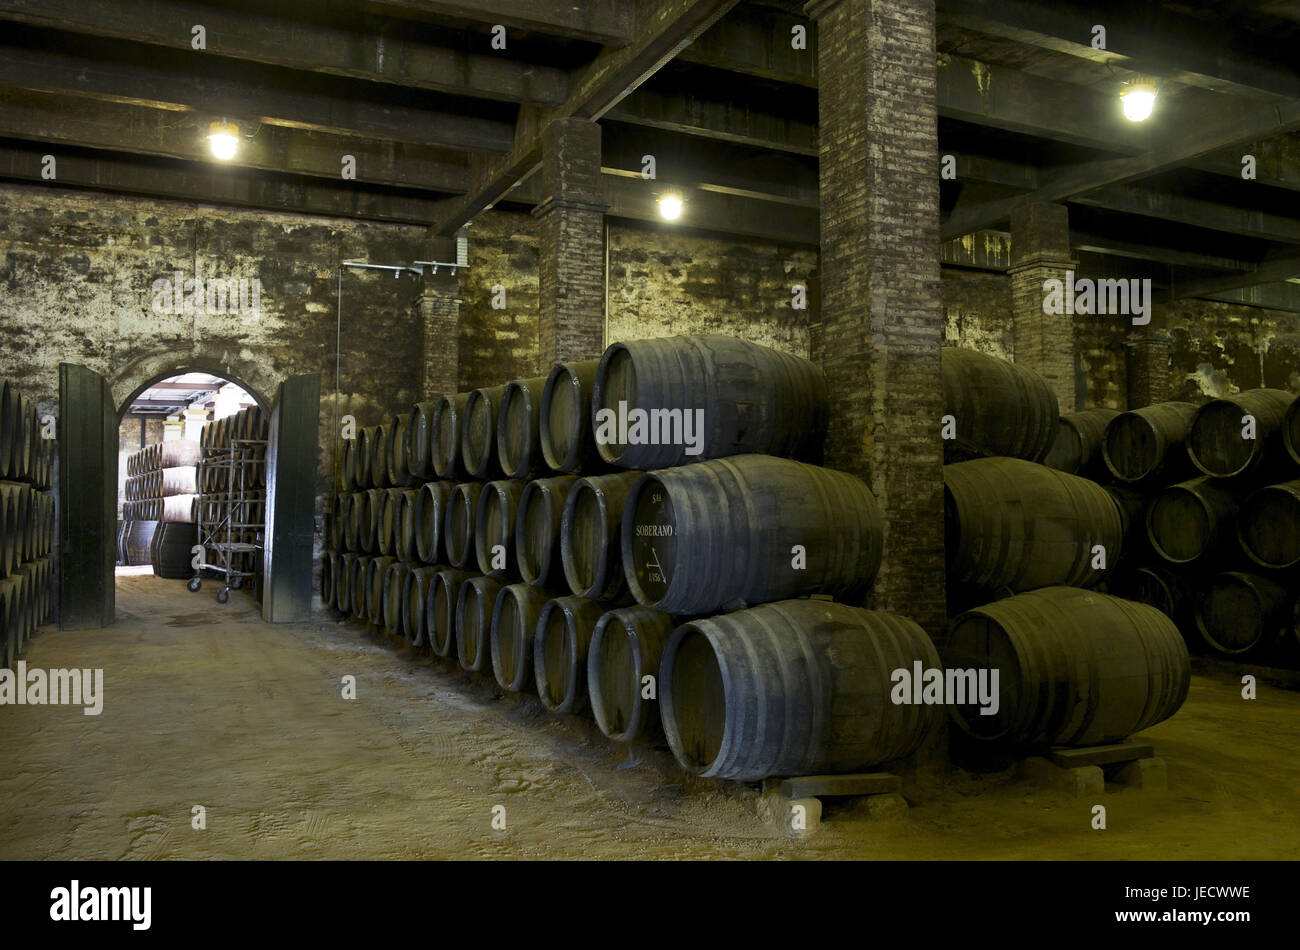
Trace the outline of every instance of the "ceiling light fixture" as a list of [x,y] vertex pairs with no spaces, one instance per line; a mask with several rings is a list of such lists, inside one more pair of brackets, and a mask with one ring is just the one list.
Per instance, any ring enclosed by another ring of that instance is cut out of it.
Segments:
[[658,206],[661,216],[667,221],[676,221],[681,217],[684,206],[684,199],[678,191],[666,191],[658,199]]
[[219,160],[228,161],[234,157],[238,148],[238,125],[222,120],[210,123],[208,139],[212,155]]
[[1156,80],[1139,78],[1126,83],[1120,94],[1124,115],[1130,121],[1138,122],[1146,120],[1152,114],[1158,91]]

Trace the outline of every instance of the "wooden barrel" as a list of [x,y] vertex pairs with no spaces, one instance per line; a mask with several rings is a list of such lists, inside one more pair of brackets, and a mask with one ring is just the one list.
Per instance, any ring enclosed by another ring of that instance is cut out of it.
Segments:
[[1120,515],[1122,532],[1124,537],[1126,553],[1130,544],[1140,538],[1145,540],[1146,522],[1146,514],[1149,503],[1148,495],[1136,489],[1123,485],[1108,485],[1105,489],[1115,502]]
[[1092,481],[1018,459],[990,457],[944,466],[946,543],[949,576],[957,582],[984,587],[1006,587],[1016,592],[1053,585],[1093,586],[1118,562],[1122,552],[1122,522],[1115,501],[1103,488]]
[[541,611],[550,598],[546,592],[526,584],[512,584],[501,588],[494,605],[490,633],[490,649],[492,670],[499,685],[508,692],[520,692],[533,681],[533,639]]
[[1181,630],[1186,626],[1191,627],[1195,600],[1195,590],[1191,578],[1166,568],[1149,565],[1119,572],[1109,580],[1109,594],[1155,607],[1177,624]]
[[409,635],[404,622],[404,606],[406,590],[406,581],[411,569],[411,564],[396,559],[386,570],[383,583],[383,595],[384,601],[383,620],[385,631],[389,636],[402,637],[409,640]]
[[390,480],[394,486],[403,487],[411,485],[414,480],[410,468],[408,431],[411,419],[409,413],[401,413],[393,416],[390,426],[389,450],[388,461]]
[[372,426],[360,428],[358,436],[356,450],[356,470],[357,482],[360,487],[367,490],[378,487],[373,477],[372,466],[374,451],[374,443],[377,436],[377,427]]
[[553,471],[576,474],[604,467],[594,442],[591,429],[591,394],[600,360],[555,364],[546,380],[542,395],[539,418],[539,441],[544,461]]
[[[807,360],[735,338],[717,335],[696,335],[614,343],[604,350],[592,388],[592,431],[600,455],[606,461],[625,468],[650,469],[741,454],[760,453],[820,462],[826,432],[828,405],[826,382],[819,367]],[[638,415],[646,417],[638,433]]]
[[1287,453],[1296,464],[1300,464],[1300,396],[1291,403],[1283,422],[1282,429],[1283,443]]
[[567,596],[547,601],[538,618],[533,641],[533,666],[537,693],[546,709],[558,714],[575,714],[583,712],[588,706],[586,678],[588,649],[594,629],[604,611],[604,606],[586,598]]
[[197,526],[192,522],[164,521],[159,523],[151,542],[150,559],[154,574],[159,577],[171,579],[184,579],[194,576],[194,570],[191,566],[192,548],[198,543]]
[[432,421],[433,431],[430,436],[431,463],[436,475],[444,479],[457,479],[464,475],[461,453],[461,439],[469,393],[442,396],[436,403]]
[[197,506],[198,494],[186,494],[184,495],[175,495],[159,499],[159,511],[158,520],[165,522],[195,522],[197,518]]
[[129,565],[149,565],[151,561],[151,548],[154,534],[160,522],[156,520],[136,520],[131,523],[131,528],[126,541],[126,549]]
[[385,626],[385,609],[387,602],[385,583],[389,568],[392,564],[396,563],[396,559],[390,556],[370,558],[365,578],[365,619],[379,628]]
[[433,577],[426,602],[425,631],[433,654],[442,657],[449,657],[456,648],[456,611],[462,585],[473,576],[469,572],[455,569],[444,569],[436,572]]
[[376,510],[376,549],[380,555],[393,555],[395,550],[395,530],[401,515],[397,508],[401,498],[400,489],[389,488],[378,490]]
[[1225,572],[1214,577],[1208,584],[1202,585],[1196,608],[1196,625],[1203,638],[1215,651],[1228,656],[1265,652],[1283,636],[1292,619],[1289,613],[1291,595],[1285,587],[1270,579],[1246,572]]
[[496,599],[502,586],[493,578],[480,576],[467,579],[460,587],[456,609],[456,644],[459,661],[462,668],[468,671],[487,674],[491,672],[490,627]]
[[1195,472],[1185,451],[1186,437],[1198,408],[1195,404],[1184,402],[1165,402],[1120,414],[1107,425],[1102,448],[1104,461],[1112,476],[1121,482],[1170,483],[1179,481]]
[[1231,553],[1234,546],[1233,529],[1238,507],[1236,496],[1213,479],[1202,477],[1165,487],[1154,499],[1147,510],[1147,534],[1153,550],[1171,564],[1188,565],[1212,559],[1221,560]]
[[1060,417],[1056,395],[1042,376],[1032,370],[993,356],[964,348],[944,347],[942,351],[942,382],[944,394],[944,424],[953,426],[944,439],[945,462],[951,463],[984,456],[1002,456],[1037,461],[1043,458],[1055,437]]
[[334,579],[334,592],[333,605],[336,610],[346,615],[352,613],[352,578],[355,570],[354,566],[358,556],[353,553],[340,554],[337,570]]
[[[1192,461],[1201,472],[1214,477],[1225,478],[1238,476],[1274,465],[1286,457],[1281,434],[1286,413],[1296,398],[1295,394],[1275,389],[1253,389],[1231,396],[1212,400],[1201,407],[1193,418],[1187,437],[1187,450]],[[1245,438],[1248,416],[1254,417],[1253,438]]]
[[392,431],[390,424],[382,424],[374,428],[370,446],[371,451],[370,468],[372,482],[376,488],[385,489],[393,487],[390,468]]
[[12,668],[14,664],[21,645],[19,641],[22,620],[18,612],[21,598],[20,581],[14,577],[0,579],[0,649],[2,653],[3,667]]
[[497,578],[514,577],[517,573],[514,533],[520,499],[526,482],[511,479],[490,482],[484,486],[479,498],[474,525],[475,551],[479,569],[483,574]]
[[366,585],[371,557],[367,555],[358,555],[352,563],[352,572],[349,582],[349,588],[351,595],[348,611],[355,617],[359,619],[365,619],[367,612],[367,605],[368,593]]
[[964,733],[980,741],[1001,741],[1021,746],[1086,746],[1114,743],[1174,715],[1186,698],[1190,680],[1190,665],[1186,646],[1173,621],[1153,607],[1090,591],[1066,587],[1049,587],[1008,598],[964,613],[953,622],[944,661],[947,670],[999,670],[997,713],[985,716],[979,704],[951,704],[949,717]]
[[526,583],[536,586],[545,586],[560,582],[562,571],[560,545],[561,522],[569,491],[578,480],[576,476],[558,476],[527,482],[520,497],[514,533],[516,561],[520,575]]
[[507,478],[526,479],[545,467],[539,443],[539,424],[541,404],[546,377],[512,380],[504,387],[497,418],[497,453],[500,466]]
[[476,482],[464,482],[453,486],[448,501],[443,533],[445,552],[449,563],[454,567],[465,567],[473,561],[475,554],[475,519],[484,483]]
[[468,478],[491,479],[498,473],[500,468],[497,453],[497,423],[499,407],[505,390],[504,386],[475,389],[468,396],[464,409],[461,434],[461,463]]
[[342,551],[347,549],[343,527],[347,521],[347,507],[350,501],[350,495],[340,492],[330,496],[325,537],[325,542],[329,548],[335,551]]
[[625,578],[640,605],[672,613],[699,614],[813,593],[829,594],[844,600],[860,596],[869,588],[880,565],[883,529],[881,513],[867,485],[852,475],[773,456],[745,455],[643,474],[628,492],[620,534]]
[[433,464],[432,442],[436,432],[434,421],[434,416],[437,405],[436,399],[414,404],[409,413],[410,420],[407,429],[407,456],[409,470],[417,481],[426,481],[436,476]]
[[1067,473],[1095,479],[1107,473],[1102,455],[1102,444],[1106,428],[1110,421],[1120,414],[1117,410],[1106,408],[1095,408],[1061,415],[1055,435],[1042,464]]
[[[344,439],[339,441],[338,446],[339,469],[337,483],[341,492],[350,492],[356,489],[356,482],[355,439]],[[211,485],[204,481],[203,486],[204,491],[210,490]]]
[[416,493],[414,502],[410,509],[417,558],[426,563],[438,563],[444,559],[443,529],[453,484],[444,480],[424,483]]
[[1292,567],[1300,563],[1300,479],[1263,487],[1249,496],[1241,508],[1237,522],[1238,537],[1243,548],[1252,561],[1263,567],[1279,569]]
[[607,475],[590,475],[582,478],[570,488],[561,519],[561,561],[569,588],[575,595],[598,599],[615,599],[623,592],[625,585],[621,548],[621,527],[627,493],[640,477],[640,472],[623,472]]
[[320,589],[322,605],[327,609],[333,607],[336,594],[336,584],[335,577],[337,576],[339,555],[332,551],[322,552]]
[[159,443],[159,456],[157,462],[159,468],[164,470],[176,468],[192,468],[198,464],[200,457],[200,447],[197,440],[183,439],[172,439]]
[[371,554],[379,553],[379,539],[382,509],[386,501],[386,489],[371,488],[366,490],[362,507],[358,538],[360,549]]
[[21,431],[21,425],[18,414],[19,400],[20,394],[16,386],[5,379],[0,379],[0,479],[7,479],[11,477],[12,460],[16,442]]
[[408,642],[417,648],[428,643],[428,630],[427,626],[428,614],[427,608],[434,576],[440,569],[435,566],[412,566],[406,576],[402,602],[402,622],[405,629]]
[[412,488],[395,489],[397,493],[394,504],[394,554],[402,561],[414,561],[417,557],[415,533],[415,523],[414,508],[419,492]]
[[587,677],[590,705],[598,726],[606,736],[616,741],[631,741],[654,734],[659,726],[656,678],[664,649],[675,625],[671,615],[638,607],[628,607],[608,611],[601,616],[594,629],[588,651]]
[[910,755],[938,728],[942,715],[939,705],[893,703],[893,670],[939,667],[939,658],[931,640],[917,624],[901,616],[818,600],[788,600],[683,624],[674,631],[665,647],[658,677],[660,712],[668,743],[677,761],[693,775],[751,781],[771,776],[855,771]]

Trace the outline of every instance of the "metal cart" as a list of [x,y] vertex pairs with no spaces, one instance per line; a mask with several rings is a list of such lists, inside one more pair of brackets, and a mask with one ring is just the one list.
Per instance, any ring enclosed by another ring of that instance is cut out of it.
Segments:
[[[201,462],[208,470],[225,471],[226,499],[214,502],[205,500],[201,492],[198,516],[198,539],[204,550],[200,566],[187,585],[190,592],[201,590],[203,569],[222,577],[224,583],[217,595],[217,603],[227,603],[230,589],[240,589],[245,581],[254,577],[255,571],[236,567],[236,555],[252,554],[263,549],[264,521],[248,521],[249,505],[259,500],[252,497],[256,489],[251,476],[257,462],[265,466],[265,447],[258,457],[257,446],[266,447],[268,440],[248,439],[231,439],[229,446],[206,446],[201,451]],[[218,555],[218,563],[210,563],[207,554],[209,550]],[[251,532],[256,540],[245,540]],[[251,566],[257,566],[255,557]]]

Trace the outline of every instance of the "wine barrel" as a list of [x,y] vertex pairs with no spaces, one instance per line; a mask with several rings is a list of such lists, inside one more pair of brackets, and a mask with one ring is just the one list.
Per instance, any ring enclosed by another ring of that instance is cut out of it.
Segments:
[[198,519],[196,505],[199,497],[197,494],[179,494],[158,499],[160,503],[158,520],[165,522],[194,522]]
[[1220,560],[1230,553],[1235,544],[1233,528],[1238,508],[1236,496],[1213,479],[1202,477],[1165,487],[1154,499],[1147,510],[1147,534],[1153,550],[1171,564],[1188,565],[1212,559]]
[[1002,456],[1038,461],[1045,456],[1055,437],[1060,417],[1057,397],[1044,378],[1032,370],[984,353],[957,347],[943,347],[941,371],[944,399],[944,423],[952,426],[944,431],[945,462],[952,463],[984,456]]
[[1280,640],[1292,619],[1289,613],[1291,595],[1285,587],[1270,579],[1243,572],[1226,572],[1218,575],[1201,587],[1196,609],[1196,625],[1203,638],[1215,651],[1228,656],[1265,652]]
[[424,483],[416,494],[414,502],[410,509],[416,552],[419,560],[428,563],[438,563],[444,559],[443,529],[453,484],[445,481]]
[[490,628],[496,599],[502,586],[493,578],[482,576],[469,578],[460,587],[456,611],[456,637],[457,653],[461,667],[468,671],[487,674],[491,671]]
[[432,422],[433,430],[430,436],[430,446],[431,462],[436,476],[445,479],[457,479],[464,474],[461,459],[461,440],[469,392],[452,395],[443,395],[436,403]]
[[627,493],[640,477],[640,472],[623,472],[607,475],[593,475],[582,478],[570,488],[561,519],[561,560],[567,582],[574,595],[597,599],[615,599],[623,591],[625,584],[621,550],[621,528]]
[[829,411],[826,384],[819,366],[807,360],[735,338],[717,335],[697,335],[614,343],[606,349],[598,366],[592,389],[592,432],[601,458],[623,468],[650,469],[734,455],[760,453],[820,462]]
[[550,598],[547,593],[527,584],[512,584],[501,588],[494,605],[491,623],[490,643],[491,665],[498,684],[508,692],[521,692],[532,680],[533,639],[541,611]]
[[22,429],[18,418],[19,394],[18,388],[6,379],[0,379],[0,479],[7,479],[11,477],[12,460],[16,441]]
[[999,670],[997,713],[985,716],[978,705],[951,705],[950,718],[963,732],[979,741],[1002,741],[1022,746],[1052,745],[1085,746],[1115,743],[1174,714],[1186,698],[1190,680],[1190,664],[1186,646],[1173,621],[1153,607],[1090,591],[1066,587],[1051,587],[1025,593],[968,611],[953,622],[944,662],[948,670]]
[[[1196,468],[1210,477],[1228,478],[1266,469],[1286,457],[1280,434],[1287,411],[1296,398],[1295,394],[1275,389],[1255,389],[1208,402],[1197,411],[1190,426],[1186,442],[1189,455]],[[1245,438],[1247,416],[1254,417],[1253,438]]]
[[377,627],[385,626],[385,609],[387,602],[385,587],[385,581],[390,566],[397,560],[389,555],[370,558],[365,579],[365,619]]
[[333,606],[340,612],[346,615],[352,613],[352,580],[355,570],[355,563],[358,556],[353,553],[340,554],[338,567],[334,581],[334,589],[335,593]]
[[611,740],[627,742],[651,735],[659,726],[657,699],[645,697],[645,677],[657,677],[663,651],[674,629],[674,619],[668,614],[639,607],[628,607],[608,611],[600,617],[594,629],[588,651],[587,677],[590,703],[598,727]]
[[1103,459],[1111,475],[1121,482],[1153,484],[1178,482],[1195,473],[1184,447],[1189,429],[1197,411],[1196,404],[1184,402],[1166,402],[1119,414],[1107,426],[1102,444]]
[[497,418],[497,453],[500,466],[506,477],[512,479],[527,479],[544,467],[539,441],[539,420],[543,391],[547,377],[512,380],[504,387]]
[[402,619],[408,642],[413,646],[423,646],[428,640],[427,619],[428,613],[426,609],[434,576],[440,569],[435,566],[412,566],[406,576],[405,586],[402,603]]
[[504,386],[475,389],[468,395],[463,414],[461,437],[461,463],[468,477],[479,479],[492,479],[499,470],[496,435],[499,406],[505,390]]
[[356,472],[357,482],[360,488],[368,490],[377,487],[374,481],[372,473],[372,462],[374,451],[374,442],[377,435],[376,427],[361,427],[358,433],[356,451]]
[[1300,396],[1291,403],[1283,422],[1282,429],[1283,443],[1287,453],[1296,464],[1300,464]]
[[416,525],[414,508],[420,492],[413,488],[395,489],[398,493],[394,509],[394,552],[399,559],[405,561],[414,561],[417,556],[415,532]]
[[865,594],[880,566],[883,530],[881,513],[867,485],[852,475],[773,456],[743,455],[643,474],[628,492],[621,530],[621,552],[626,582],[640,605],[672,613],[704,613],[813,593],[831,594],[842,600]]
[[519,502],[526,482],[511,479],[489,482],[480,494],[474,525],[475,551],[480,573],[500,579],[517,575],[517,565],[514,538]]
[[771,776],[854,771],[910,755],[939,727],[942,713],[937,705],[893,703],[893,670],[939,667],[939,657],[931,640],[915,622],[901,616],[818,600],[787,600],[681,625],[673,632],[664,650],[658,677],[660,712],[668,743],[679,764],[698,776],[752,781]]
[[385,631],[389,636],[402,637],[409,640],[409,634],[403,621],[406,589],[406,581],[411,569],[411,564],[396,559],[386,570],[383,581],[383,596],[384,600],[383,621]]
[[151,547],[154,535],[160,522],[156,520],[136,520],[131,523],[131,528],[126,541],[126,548],[129,565],[149,565],[151,561]]
[[390,431],[388,463],[391,483],[397,487],[410,486],[413,482],[410,466],[408,430],[410,426],[411,418],[409,413],[395,414],[390,424]]
[[[352,492],[358,487],[356,481],[356,439],[351,439],[340,440],[338,482],[340,492]],[[203,490],[207,490],[212,486],[205,484]]]
[[1249,496],[1241,508],[1237,522],[1238,537],[1243,548],[1251,560],[1262,567],[1279,569],[1292,567],[1300,563],[1300,479],[1263,487]]
[[396,530],[400,527],[400,512],[398,508],[401,501],[401,490],[394,488],[380,490],[377,507],[376,542],[378,552],[382,555],[394,555]]
[[475,518],[484,485],[478,482],[467,482],[454,485],[448,499],[444,532],[444,546],[448,561],[454,567],[464,567],[471,562],[475,554]]
[[587,684],[588,649],[594,630],[605,608],[592,600],[574,596],[565,596],[546,601],[538,618],[533,641],[533,664],[537,693],[546,709],[558,714],[578,714],[588,707]]
[[1018,459],[988,457],[944,466],[946,543],[949,576],[957,582],[986,587],[1005,587],[1018,592],[1052,585],[1093,586],[1119,561],[1122,553],[1122,525],[1119,509],[1107,491],[1092,481]]
[[348,609],[352,616],[359,619],[365,619],[367,611],[367,597],[366,580],[368,576],[371,557],[367,555],[358,555],[352,565],[352,572],[349,582],[349,588],[351,596]]
[[394,487],[390,466],[392,430],[390,424],[382,424],[375,427],[370,446],[371,451],[370,468],[372,482],[376,488],[385,489]]
[[195,571],[191,565],[193,547],[198,543],[197,527],[193,522],[165,521],[159,523],[151,541],[150,560],[155,575],[163,578],[174,579],[184,579],[194,576]]
[[386,489],[371,488],[364,491],[364,500],[361,506],[360,522],[358,526],[358,549],[371,554],[378,553],[382,508],[386,498]]
[[20,582],[16,577],[8,577],[0,580],[0,649],[3,653],[1,666],[13,668],[20,646],[19,640],[20,636],[21,618],[19,614],[19,603],[21,599]]
[[426,603],[425,630],[433,654],[442,657],[451,656],[456,644],[456,610],[462,585],[473,576],[469,572],[453,569],[445,569],[434,573]]
[[516,561],[521,576],[526,583],[543,587],[558,580],[562,571],[560,547],[561,522],[568,494],[578,480],[576,476],[560,476],[530,481],[526,484],[520,497],[514,533]]
[[1169,569],[1153,566],[1145,566],[1119,572],[1109,581],[1109,594],[1155,607],[1177,624],[1181,630],[1186,626],[1191,626],[1195,597],[1192,580]]
[[1095,408],[1062,415],[1059,419],[1055,436],[1043,460],[1043,464],[1058,470],[1096,480],[1107,473],[1102,454],[1102,444],[1106,428],[1110,421],[1120,414],[1117,410],[1105,408]]
[[544,461],[553,471],[576,474],[604,467],[595,445],[591,429],[591,394],[600,360],[555,364],[545,381],[539,413],[539,441]]
[[436,432],[434,417],[437,401],[427,401],[414,404],[410,410],[407,431],[407,454],[409,470],[416,480],[424,482],[436,476],[433,466],[432,442]]
[[322,604],[327,610],[335,606],[335,599],[337,595],[337,584],[335,579],[339,570],[339,554],[333,551],[327,551],[322,554],[321,565],[321,576],[320,587]]
[[200,457],[200,447],[197,440],[183,439],[173,439],[159,443],[157,465],[161,469],[166,470],[176,468],[192,468],[198,465]]

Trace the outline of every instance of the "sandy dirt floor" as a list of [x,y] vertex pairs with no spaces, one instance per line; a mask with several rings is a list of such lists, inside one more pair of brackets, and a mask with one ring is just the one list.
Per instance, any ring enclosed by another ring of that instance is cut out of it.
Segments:
[[[1238,679],[1226,674],[1195,674],[1189,700],[1177,716],[1143,733],[1168,764],[1170,789],[1163,794],[1110,785],[1100,801],[1067,799],[1000,772],[977,775],[953,769],[940,783],[905,789],[912,807],[906,820],[878,821],[866,816],[860,801],[829,806],[817,835],[796,841],[760,821],[756,787],[688,779],[661,749],[630,753],[607,741],[589,720],[552,718],[535,699],[508,696],[408,647],[333,618],[275,627],[262,623],[245,592],[218,606],[213,582],[194,595],[178,581],[130,575],[118,579],[117,623],[102,631],[40,631],[23,656],[31,668],[104,668],[104,709],[96,718],[69,706],[0,706],[0,858],[125,859],[499,858],[503,859],[776,858],[899,859],[1219,858],[1296,859],[1300,851],[1300,694],[1261,684],[1257,700],[1244,701]],[[1107,806],[1107,830],[1091,828],[1093,804]],[[356,700],[342,699],[341,679],[356,676]],[[206,830],[190,826],[194,805],[206,808]],[[506,831],[491,828],[496,805],[505,806]]]

